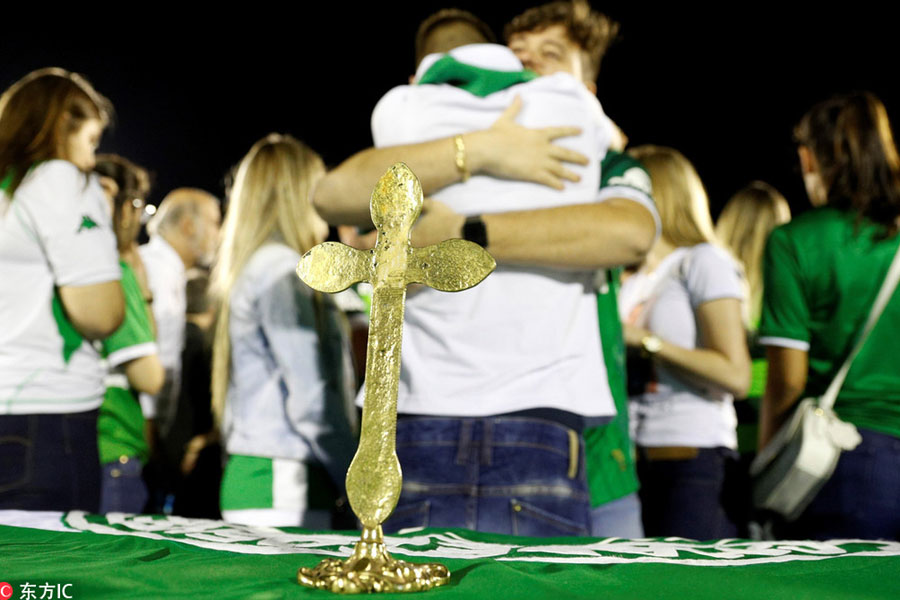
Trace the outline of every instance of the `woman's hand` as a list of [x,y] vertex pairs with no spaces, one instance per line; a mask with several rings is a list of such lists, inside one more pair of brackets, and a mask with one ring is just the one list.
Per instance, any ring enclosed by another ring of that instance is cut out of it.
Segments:
[[638,348],[642,346],[642,342],[644,338],[653,334],[649,330],[629,324],[623,324],[623,329],[626,346],[633,348]]
[[195,435],[185,446],[185,452],[182,458],[181,465],[181,471],[183,476],[189,476],[196,466],[201,452],[206,448],[218,441],[217,436],[211,433]]

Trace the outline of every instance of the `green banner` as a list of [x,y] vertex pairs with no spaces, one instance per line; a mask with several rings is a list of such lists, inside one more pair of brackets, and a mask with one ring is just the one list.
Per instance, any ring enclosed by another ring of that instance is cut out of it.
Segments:
[[[884,541],[836,540],[828,542],[726,540],[703,542],[673,538],[640,540],[575,538],[533,539],[475,533],[467,530],[424,530],[386,539],[391,553],[414,562],[443,562],[453,573],[450,585],[426,593],[432,598],[518,598],[531,600],[571,598],[616,599],[826,599],[900,598],[900,543]],[[294,582],[298,567],[314,567],[323,557],[348,556],[357,536],[350,532],[325,532],[230,525],[219,521],[158,516],[109,514],[106,518],[77,512],[67,514],[0,512],[0,555],[0,584],[9,583],[11,596],[2,600],[190,598],[291,598],[303,596],[329,597],[326,592],[307,590]]]

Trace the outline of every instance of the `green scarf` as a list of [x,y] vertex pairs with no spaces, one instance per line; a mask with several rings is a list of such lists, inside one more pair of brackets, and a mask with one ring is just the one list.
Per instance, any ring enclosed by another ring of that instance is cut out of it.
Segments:
[[501,71],[486,69],[463,63],[448,55],[444,55],[427,70],[418,82],[419,85],[446,83],[465,90],[479,97],[484,97],[517,84],[527,82],[537,78],[537,74],[529,70],[513,71]]

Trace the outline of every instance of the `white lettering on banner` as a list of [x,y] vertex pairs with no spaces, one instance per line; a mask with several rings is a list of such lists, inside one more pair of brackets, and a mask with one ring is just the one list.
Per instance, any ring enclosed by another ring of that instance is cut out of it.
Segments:
[[[413,558],[430,559],[434,558],[474,560],[492,558],[502,561],[583,564],[659,563],[722,567],[797,561],[823,560],[844,557],[900,557],[900,542],[857,540],[832,540],[828,542],[725,540],[701,542],[679,538],[629,540],[613,538],[585,543],[538,545],[474,541],[453,533],[429,533],[402,537],[387,536],[385,540],[390,552]],[[358,538],[350,535],[297,533],[285,532],[275,528],[234,525],[212,520],[110,513],[104,521],[99,517],[88,518],[84,512],[70,512],[65,517],[66,524],[74,529],[102,534],[135,536],[149,539],[173,541],[209,549],[248,554],[309,554],[340,557],[349,554]]]

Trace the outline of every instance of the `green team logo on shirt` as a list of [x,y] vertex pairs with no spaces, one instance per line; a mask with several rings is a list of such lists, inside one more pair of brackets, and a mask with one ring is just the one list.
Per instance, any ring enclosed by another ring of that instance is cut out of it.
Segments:
[[649,195],[652,191],[650,178],[647,172],[641,167],[630,167],[622,175],[610,177],[608,181],[609,186],[623,185],[637,189]]
[[624,186],[633,188],[650,196],[652,192],[651,180],[647,171],[639,161],[627,154],[612,150],[608,151],[601,164],[601,189],[613,186]]
[[77,233],[79,233],[84,230],[88,230],[93,229],[98,227],[98,225],[89,215],[85,215],[82,217],[82,221]]

